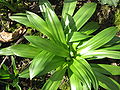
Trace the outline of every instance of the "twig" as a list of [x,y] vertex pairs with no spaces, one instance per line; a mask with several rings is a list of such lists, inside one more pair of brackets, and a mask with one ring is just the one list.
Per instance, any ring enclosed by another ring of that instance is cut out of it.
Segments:
[[14,45],[16,45],[20,43],[24,38],[23,36],[22,38],[21,38],[18,40],[17,41]]
[[17,41],[14,45],[15,45],[19,44],[23,39],[24,41],[24,37],[22,37],[27,35],[26,32],[25,32],[23,36],[19,39]]
[[0,69],[4,63],[8,58],[8,56],[5,56],[5,57],[0,65]]

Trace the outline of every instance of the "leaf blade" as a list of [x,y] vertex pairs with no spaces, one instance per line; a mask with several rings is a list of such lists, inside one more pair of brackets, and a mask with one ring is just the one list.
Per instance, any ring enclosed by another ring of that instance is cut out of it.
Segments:
[[108,90],[115,90],[113,89],[118,90],[120,89],[120,84],[119,84],[114,80],[111,78],[101,74],[97,72],[95,72],[96,76],[97,77],[99,81],[99,85],[104,88]]
[[93,72],[92,71],[91,67],[88,65],[90,64],[84,65],[85,64],[88,62],[83,62],[85,61],[81,59],[81,62],[80,59],[78,60],[74,60],[73,64],[70,66],[71,71],[80,79],[82,84],[86,86],[87,88],[91,89],[91,84],[93,84],[94,89],[98,90],[97,89],[98,87],[98,83],[96,77],[95,77]]
[[68,50],[60,46],[59,46],[55,43],[50,40],[43,38],[41,38],[37,36],[26,36],[26,39],[31,43],[37,47],[44,50],[48,51],[56,55],[64,57],[67,57],[69,54]]
[[71,90],[76,90],[83,89],[83,86],[81,84],[81,80],[73,73],[69,70],[68,73],[70,80],[70,82]]
[[93,50],[95,51],[90,51],[85,54],[82,55],[82,57],[87,58],[93,57],[94,55],[94,57],[103,58],[107,57],[107,58],[120,59],[120,52],[116,51],[112,51],[104,50]]
[[[33,59],[31,64],[29,68],[30,75],[30,79],[31,79],[37,75],[42,71],[43,71],[44,67],[44,63],[45,65],[49,59],[50,62],[54,56],[54,55],[45,51],[43,51],[39,54]],[[39,68],[38,69],[38,67],[39,67]]]
[[67,26],[67,15],[68,13],[71,17],[73,14],[76,6],[77,0],[64,0],[64,4],[62,12],[62,20],[61,21],[63,25],[63,27]]
[[96,8],[96,4],[94,3],[86,3],[85,5],[80,8],[74,16],[74,18],[73,16],[74,20],[76,23],[77,30],[79,30],[88,20],[93,14],[94,13]]
[[94,32],[100,27],[98,23],[96,22],[90,21],[92,22],[89,22],[84,26],[80,29],[80,32],[85,34],[88,35],[93,33]]
[[120,75],[120,66],[111,65],[103,64],[89,64],[91,65],[93,70],[103,74],[110,75]]
[[[18,44],[20,45],[15,45],[5,48],[1,49],[0,51],[0,55],[16,55],[21,57],[25,57],[32,58],[41,52],[41,49],[39,49],[35,47],[28,45],[22,44]],[[8,51],[7,52],[7,50],[8,50]],[[6,51],[6,52],[5,53],[5,51]]]
[[52,35],[54,36],[57,41],[55,42],[63,42],[61,43],[66,44],[65,37],[61,23],[57,16],[54,12],[55,11],[51,10],[48,6],[47,8],[46,15],[46,22],[48,26],[51,31]]
[[64,74],[66,70],[65,66],[64,68],[59,67],[61,68],[58,68],[57,70],[53,75],[45,84],[42,89],[43,90],[57,90],[57,89],[59,86]]
[[82,54],[86,53],[91,50],[94,50],[100,47],[110,41],[116,34],[118,30],[116,27],[110,27],[106,29],[105,29],[93,37],[85,43],[83,44],[79,47],[78,48],[78,53]]

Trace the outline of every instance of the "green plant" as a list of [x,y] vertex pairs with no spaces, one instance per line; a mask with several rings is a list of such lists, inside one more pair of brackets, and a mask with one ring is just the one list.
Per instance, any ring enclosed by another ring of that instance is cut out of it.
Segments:
[[116,81],[109,77],[111,75],[120,75],[120,68],[119,66],[115,66],[103,64],[98,64],[88,63],[89,60],[96,60],[106,58],[120,59],[120,51],[119,53],[120,47],[120,40],[114,43],[114,44],[109,42],[115,37],[115,36],[118,31],[119,30],[115,27],[110,27],[102,31],[95,35],[91,34],[96,31],[99,27],[98,23],[94,22],[88,22],[88,21],[95,11],[96,7],[96,3],[87,3],[83,6],[74,14],[73,14],[76,6],[77,0],[65,0],[62,13],[62,17],[61,22],[58,18],[50,4],[47,0],[39,0],[40,9],[43,15],[44,19],[43,19],[34,13],[28,11],[25,13],[19,13],[12,16],[10,18],[29,27],[31,27],[39,31],[48,37],[46,38],[42,38],[38,36],[25,36],[25,37],[30,43],[29,45],[23,44],[16,45],[5,48],[0,50],[0,55],[16,55],[22,57],[33,58],[32,62],[29,68],[26,69],[26,70],[19,74],[19,77],[24,78],[30,78],[31,79],[38,76],[43,75],[49,72],[53,71],[53,73],[49,79],[45,84],[42,89],[43,90],[57,90],[63,79],[63,75],[69,78],[69,82],[71,87],[71,90],[89,90],[93,89],[98,90],[99,85],[104,88],[108,90],[111,89],[119,90],[120,86]]
[[[6,85],[6,86],[5,90],[10,90],[10,86],[17,88],[15,89],[18,90],[22,90],[18,83],[19,83],[19,79],[18,74],[19,72],[16,68],[16,66],[14,58],[11,56],[12,64],[11,63],[12,67],[11,67],[13,71],[12,73],[9,68],[4,64],[3,64],[1,69],[0,70],[0,83],[2,83]],[[9,82],[3,80],[8,80],[9,78]],[[2,87],[1,89],[3,89]]]

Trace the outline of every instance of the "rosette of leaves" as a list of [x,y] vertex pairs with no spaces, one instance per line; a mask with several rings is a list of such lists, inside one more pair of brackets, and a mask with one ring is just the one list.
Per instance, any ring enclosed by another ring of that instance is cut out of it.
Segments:
[[90,63],[87,61],[92,60],[97,60],[105,58],[120,59],[120,51],[119,53],[120,48],[119,39],[113,43],[114,42],[110,41],[117,37],[115,37],[115,36],[118,31],[119,30],[115,27],[108,27],[95,35],[91,34],[96,31],[99,27],[98,23],[94,22],[88,22],[88,21],[95,11],[96,9],[96,3],[85,3],[74,15],[74,11],[76,6],[77,0],[64,0],[64,4],[63,8],[61,22],[55,13],[54,10],[48,0],[39,0],[40,9],[42,13],[44,18],[42,18],[34,13],[28,11],[25,13],[18,13],[13,16],[9,17],[13,20],[25,25],[29,27],[31,27],[39,31],[48,37],[49,38],[42,38],[38,36],[25,36],[25,37],[30,43],[29,45],[23,44],[16,45],[5,48],[0,50],[0,54],[3,55],[16,55],[22,57],[33,58],[32,62],[29,68],[19,74],[19,77],[24,78],[30,78],[31,79],[38,76],[46,74],[48,72],[54,71],[50,78],[47,81],[43,87],[42,90],[57,90],[62,81],[64,76],[68,77],[70,86],[71,86],[71,90],[92,90],[90,89],[98,90],[99,86],[99,85],[104,88],[113,90],[111,89],[119,90],[120,86],[116,81],[109,77],[111,75],[120,75],[120,68],[119,66],[115,66],[104,64],[98,64]]

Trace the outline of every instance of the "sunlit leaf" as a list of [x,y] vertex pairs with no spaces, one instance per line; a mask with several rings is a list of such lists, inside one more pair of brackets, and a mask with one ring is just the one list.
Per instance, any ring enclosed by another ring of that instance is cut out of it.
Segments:
[[104,47],[112,46],[118,44],[120,44],[120,37],[115,36],[115,37],[112,38],[109,42],[104,45]]
[[10,75],[8,71],[1,69],[0,70],[0,79],[10,79]]
[[10,85],[9,84],[7,85],[6,86],[5,90],[10,90]]
[[73,17],[76,24],[77,30],[78,30],[88,21],[95,11],[96,7],[96,3],[85,3],[85,5],[80,8],[74,16],[75,17]]
[[51,8],[53,10],[52,6],[48,0],[39,0],[39,4],[40,10],[41,11],[44,18],[46,18],[46,14],[45,16],[46,12],[47,7]]
[[81,83],[81,80],[73,73],[69,70],[68,73],[70,80],[71,90],[76,90],[83,89],[83,87]]
[[30,79],[31,79],[37,75],[44,70],[45,64],[50,63],[53,58],[54,56],[56,56],[51,53],[44,51],[43,51],[39,54],[33,59],[31,64],[29,68],[30,74]]
[[28,11],[25,13],[27,13],[27,17],[29,21],[35,28],[37,30],[48,36],[49,38],[53,39],[53,37],[49,29],[48,28],[48,27],[45,21],[40,17],[36,14]]
[[82,40],[87,38],[92,37],[87,35],[80,33],[82,32],[74,32],[70,40],[70,42]]
[[110,41],[116,34],[118,30],[116,27],[110,27],[106,29],[105,29],[96,35],[86,42],[77,48],[80,48],[78,49],[78,53],[82,54],[86,53],[91,50],[94,50],[100,47]]
[[6,48],[0,49],[0,55],[13,55],[15,54],[11,51],[10,47],[8,47]]
[[44,65],[44,70],[43,68],[42,72],[39,73],[39,75],[42,75],[47,74],[45,73],[52,71],[50,70],[55,70],[57,67],[62,66],[65,62],[65,58],[59,57],[60,56],[57,56],[53,57],[54,58],[50,61],[49,59]]
[[90,51],[82,55],[81,57],[86,58],[95,57],[99,57],[103,58],[107,57],[107,58],[120,59],[120,52],[119,51],[115,51],[101,50],[93,50],[95,51]]
[[12,55],[11,57],[13,69],[15,76],[17,75],[19,71],[17,69],[14,57]]
[[28,68],[24,70],[20,73],[19,72],[19,77],[22,78],[30,78],[29,68]]
[[59,46],[55,43],[50,40],[49,40],[45,38],[41,38],[37,36],[26,36],[26,38],[27,40],[38,48],[48,51],[56,55],[65,57],[69,55],[69,54],[68,50],[63,47]]
[[9,16],[10,19],[25,25],[29,27],[36,28],[31,24],[33,23],[30,23],[27,17],[27,14],[25,13],[19,13],[15,14],[13,16]]
[[55,42],[60,44],[59,45],[61,44],[58,42],[61,42],[65,44],[66,44],[65,37],[61,23],[57,16],[54,12],[54,11],[49,8],[47,8],[46,17],[46,22],[52,34],[55,38],[57,41]]
[[66,27],[67,26],[67,22],[69,21],[67,21],[68,15],[68,13],[71,17],[73,14],[76,6],[77,0],[64,0],[64,4],[62,12],[62,23],[64,28],[64,23]]
[[71,71],[79,78],[82,84],[86,86],[86,87],[90,89],[91,88],[91,84],[93,84],[93,87],[97,90],[98,86],[98,85],[95,75],[94,77],[94,73],[93,73],[91,68],[89,64],[83,59],[78,59],[80,60],[74,60],[74,61],[70,67]]

